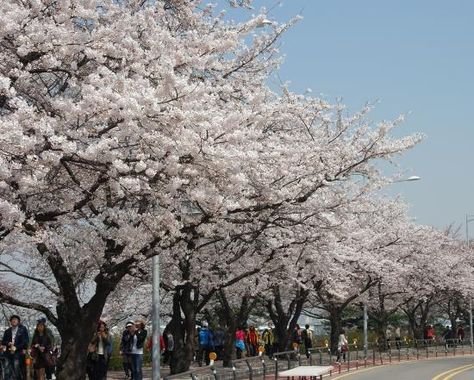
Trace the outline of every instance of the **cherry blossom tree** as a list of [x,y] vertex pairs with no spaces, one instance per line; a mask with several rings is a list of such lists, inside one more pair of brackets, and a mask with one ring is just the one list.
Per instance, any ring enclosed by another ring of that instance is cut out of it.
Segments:
[[[347,116],[341,106],[290,93],[275,94],[266,87],[268,75],[280,62],[274,43],[292,23],[256,29],[266,21],[263,14],[239,24],[226,22],[213,14],[212,7],[199,8],[193,1],[101,1],[6,0],[0,3],[0,257],[2,268],[8,270],[14,284],[27,280],[31,290],[26,298],[22,292],[0,290],[1,302],[42,312],[57,328],[63,340],[58,379],[83,379],[87,345],[107,300],[126,276],[140,274],[151,257],[159,254],[176,275],[175,283],[163,283],[172,294],[175,322],[184,310],[186,330],[194,329],[195,314],[213,294],[257,270],[283,247],[299,240],[286,235],[282,232],[310,217],[315,211],[300,208],[320,198],[324,206],[324,190],[357,176],[380,181],[374,160],[390,159],[415,145],[421,137],[391,138],[390,133],[398,122],[369,125],[365,111]],[[205,294],[200,292],[195,282],[204,279]],[[218,257],[223,268],[209,270]],[[209,285],[213,278],[220,280],[216,286]],[[254,241],[266,242],[263,250]],[[226,280],[222,273],[232,273]]]

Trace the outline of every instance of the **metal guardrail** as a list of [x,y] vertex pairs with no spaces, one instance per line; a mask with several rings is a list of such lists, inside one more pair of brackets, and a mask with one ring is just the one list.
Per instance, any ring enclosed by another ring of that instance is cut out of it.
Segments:
[[409,360],[416,360],[433,357],[454,356],[458,355],[473,354],[470,342],[453,339],[440,341],[432,340],[416,340],[402,339],[369,344],[367,348],[361,347],[356,344],[349,344],[344,360],[336,363],[336,355],[327,346],[310,348],[308,358],[304,352],[296,351],[287,351],[274,353],[271,359],[267,355],[244,358],[232,361],[232,367],[223,367],[220,361],[211,366],[202,367],[178,374],[166,376],[164,380],[214,380],[267,379],[270,375],[276,380],[280,371],[293,368],[300,365],[322,365],[333,366],[332,374],[359,368]]

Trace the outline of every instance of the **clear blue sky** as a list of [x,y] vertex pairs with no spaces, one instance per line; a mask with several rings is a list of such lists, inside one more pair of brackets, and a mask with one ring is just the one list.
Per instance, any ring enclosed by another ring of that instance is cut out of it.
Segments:
[[[392,119],[403,113],[407,116],[400,132],[406,134],[419,131],[426,135],[425,141],[399,161],[409,174],[422,177],[421,181],[393,185],[393,194],[400,194],[411,206],[411,214],[421,223],[442,227],[451,223],[462,224],[466,213],[474,213],[474,178],[473,174],[474,156],[474,127],[471,114],[474,108],[474,0],[398,0],[394,1],[366,0],[284,0],[279,7],[276,0],[254,0],[255,9],[262,7],[272,8],[269,18],[284,21],[300,13],[304,18],[284,36],[281,49],[286,58],[280,73],[281,79],[291,81],[291,90],[302,92],[311,87],[314,95],[322,94],[326,99],[334,101],[339,97],[352,110],[357,110],[368,102],[379,102],[371,116],[373,120]],[[238,19],[237,13],[230,11],[228,17]],[[474,236],[474,222],[471,227]]]

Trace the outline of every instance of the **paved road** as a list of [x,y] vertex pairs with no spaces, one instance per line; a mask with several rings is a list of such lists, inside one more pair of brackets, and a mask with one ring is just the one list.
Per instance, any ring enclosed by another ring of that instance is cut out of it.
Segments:
[[334,377],[331,379],[358,380],[474,380],[474,356],[463,356],[461,357],[454,357],[429,360],[422,360],[414,362],[409,362],[358,370],[353,372]]

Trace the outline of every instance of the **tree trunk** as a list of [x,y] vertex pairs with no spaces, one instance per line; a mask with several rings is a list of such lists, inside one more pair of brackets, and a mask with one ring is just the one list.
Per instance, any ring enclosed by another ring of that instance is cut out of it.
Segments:
[[185,342],[184,346],[185,350],[184,354],[187,365],[187,371],[193,360],[194,354],[194,338],[196,327],[196,319],[195,304],[191,298],[192,292],[192,288],[190,284],[187,284],[184,290],[181,295],[181,308],[184,314],[184,320]]
[[232,367],[232,361],[235,357],[235,335],[238,327],[244,326],[248,319],[249,314],[254,307],[256,301],[250,302],[250,297],[247,293],[243,296],[238,310],[234,312],[229,303],[225,291],[221,290],[219,293],[219,298],[222,309],[221,311],[222,315],[221,316],[227,328],[223,357],[223,367]]
[[171,320],[167,327],[172,335],[174,342],[174,349],[172,352],[170,360],[170,368],[171,374],[174,374],[186,371],[189,366],[186,363],[186,359],[184,345],[185,333],[183,327],[183,320],[181,316],[180,295],[177,290],[173,296],[173,311]]
[[289,349],[289,340],[288,323],[288,319],[284,318],[283,318],[278,319],[273,321],[275,326],[275,335],[277,343],[278,351],[282,352],[288,349]]
[[284,351],[291,348],[289,347],[290,341],[290,334],[294,329],[300,316],[310,291],[300,288],[298,288],[294,297],[290,303],[287,310],[283,306],[282,298],[279,287],[275,286],[273,289],[273,300],[267,302],[266,307],[273,322],[275,327],[275,335],[277,342],[278,351]]
[[235,336],[237,329],[237,324],[234,319],[227,327],[227,331],[225,340],[223,356],[223,367],[232,367],[232,361],[235,356]]
[[[175,374],[187,371],[189,368],[194,356],[195,313],[194,304],[190,297],[191,295],[191,286],[187,284],[175,291],[173,298],[173,311],[172,318],[168,326],[170,331],[173,336],[175,345],[170,360],[170,366],[171,374]],[[181,310],[184,315],[184,320],[181,315]]]
[[85,379],[86,373],[87,351],[88,346],[92,339],[97,327],[97,323],[100,318],[108,293],[103,293],[99,290],[94,296],[91,302],[78,309],[78,303],[59,303],[57,308],[58,316],[58,320],[57,327],[61,337],[61,355],[58,362],[56,377],[59,380],[81,380]]
[[87,349],[95,330],[95,324],[93,323],[83,324],[85,323],[70,323],[73,331],[61,332],[61,337],[62,341],[61,348],[61,355],[58,362],[56,378],[59,380],[81,380],[85,379],[86,373]]
[[338,308],[332,308],[329,313],[330,327],[330,347],[332,354],[336,354],[338,346],[339,336],[341,332],[342,328],[342,311]]

